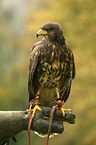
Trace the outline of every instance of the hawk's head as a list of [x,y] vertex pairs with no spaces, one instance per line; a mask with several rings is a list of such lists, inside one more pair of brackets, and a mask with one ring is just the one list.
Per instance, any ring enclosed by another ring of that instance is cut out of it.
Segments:
[[49,41],[56,41],[61,44],[64,44],[65,42],[65,40],[61,26],[57,23],[47,23],[43,25],[37,33],[37,37],[41,35],[46,36],[47,34]]

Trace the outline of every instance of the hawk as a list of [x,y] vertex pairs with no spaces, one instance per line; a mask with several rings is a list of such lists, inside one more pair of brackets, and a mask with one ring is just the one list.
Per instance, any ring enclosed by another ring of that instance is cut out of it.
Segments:
[[60,109],[62,112],[64,116],[65,114],[64,110],[65,111],[70,111],[70,109],[63,109],[62,106],[65,103],[69,96],[71,88],[72,79],[74,79],[75,75],[75,69],[74,56],[72,51],[65,41],[65,40],[61,26],[57,23],[47,23],[43,25],[37,33],[37,37],[39,36],[43,36],[43,39],[40,41],[35,43],[32,48],[30,58],[29,70],[28,87],[29,97],[29,101],[33,110],[32,118],[33,117],[34,119],[34,115],[37,109],[40,110],[41,110],[40,106],[46,106],[51,107],[55,104],[59,104],[58,105],[57,109]]

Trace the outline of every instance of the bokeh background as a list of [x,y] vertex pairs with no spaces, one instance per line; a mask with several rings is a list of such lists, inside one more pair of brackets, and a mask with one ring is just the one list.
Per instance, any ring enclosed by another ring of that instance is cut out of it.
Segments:
[[[76,77],[73,82],[70,97],[64,106],[67,108],[71,108],[77,116],[76,122],[73,126],[64,122],[65,129],[64,133],[55,137],[50,140],[50,145],[86,145],[96,145],[96,98],[95,100],[96,92],[96,1],[94,0],[40,0],[0,0],[0,110],[25,110],[28,106],[28,93],[27,88],[28,72],[28,68],[30,52],[31,48],[35,42],[40,41],[41,37],[37,39],[36,37],[36,33],[43,24],[49,22],[56,22],[61,24],[66,40],[66,41],[72,49],[74,53],[76,65]],[[46,139],[42,139],[36,135],[31,131],[31,145],[43,145],[46,143]],[[16,144],[21,145],[19,144],[28,145],[28,139],[27,132],[23,132],[17,135],[18,143]],[[10,145],[15,145],[12,140]]]

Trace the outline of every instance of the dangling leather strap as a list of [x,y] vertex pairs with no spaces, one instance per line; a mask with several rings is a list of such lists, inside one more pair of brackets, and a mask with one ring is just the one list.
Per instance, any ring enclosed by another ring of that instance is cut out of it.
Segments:
[[29,145],[30,145],[30,129],[32,121],[32,115],[31,110],[32,104],[30,104],[30,114],[28,127],[28,139]]
[[29,145],[30,145],[30,129],[33,117],[32,119],[32,113],[31,109],[37,104],[40,105],[39,99],[39,95],[34,98],[34,99],[30,101],[30,114],[28,128],[28,139]]
[[51,128],[53,117],[53,113],[54,115],[55,109],[56,109],[58,105],[56,104],[57,105],[53,106],[51,111],[49,123],[48,133],[47,142],[46,140],[46,145],[48,145],[49,137],[51,132]]

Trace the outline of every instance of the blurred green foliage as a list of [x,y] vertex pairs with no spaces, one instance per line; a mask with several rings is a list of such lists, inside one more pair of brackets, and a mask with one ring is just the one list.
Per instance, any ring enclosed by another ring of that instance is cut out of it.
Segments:
[[[95,145],[96,143],[96,119],[95,115],[96,111],[96,101],[95,97],[96,93],[96,47],[96,0],[86,0],[88,1],[80,0],[45,0],[20,0],[1,0],[0,3],[0,110],[25,110],[28,106],[28,98],[27,83],[28,69],[30,50],[32,46],[35,42],[40,40],[41,38],[38,39],[35,37],[38,30],[44,23],[51,22],[56,22],[61,24],[65,37],[67,42],[74,52],[76,65],[76,77],[73,82],[70,96],[71,96],[65,105],[65,108],[70,108],[76,113],[77,117],[75,125],[70,125],[65,123],[65,132],[61,135],[50,139],[50,145],[59,145]],[[36,145],[41,145],[45,144],[46,140],[39,137],[31,132],[31,144]],[[24,145],[28,144],[27,132],[17,135],[18,141],[18,145],[22,144]],[[15,144],[12,140],[11,144]]]

